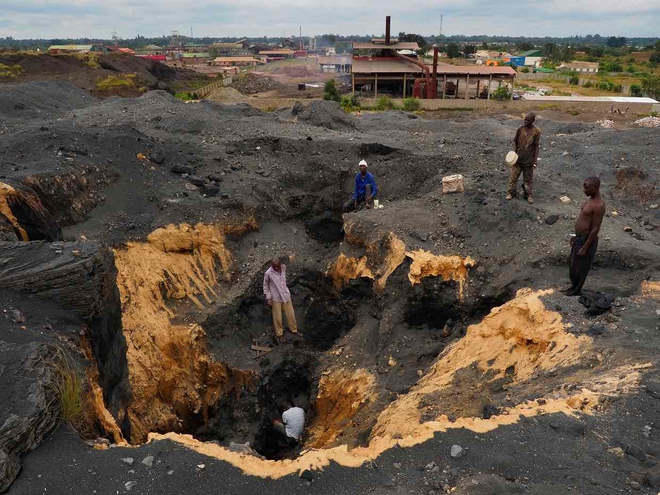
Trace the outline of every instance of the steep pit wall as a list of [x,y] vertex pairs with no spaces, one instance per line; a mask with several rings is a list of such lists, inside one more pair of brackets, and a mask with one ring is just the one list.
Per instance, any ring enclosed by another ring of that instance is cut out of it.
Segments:
[[374,279],[374,288],[378,293],[384,290],[389,277],[408,257],[411,261],[408,277],[412,285],[419,284],[423,278],[441,276],[445,282],[451,280],[458,283],[458,299],[463,300],[465,283],[468,277],[468,269],[477,263],[470,257],[436,255],[421,249],[408,251],[404,242],[392,232],[375,230],[367,233],[364,225],[357,222],[346,222],[344,227],[346,232],[346,240],[349,245],[360,247],[366,251],[366,255],[355,257],[342,253],[327,267],[326,276],[331,278],[336,289],[339,290],[351,280],[359,278]]
[[426,421],[447,421],[449,411],[454,415],[466,417],[479,415],[473,408],[475,403],[461,403],[464,397],[456,396],[456,379],[461,378],[460,387],[464,389],[490,391],[482,386],[510,376],[507,384],[527,382],[535,375],[577,364],[591,343],[591,338],[584,336],[577,337],[566,332],[559,313],[547,310],[540,298],[549,291],[534,292],[524,289],[519,291],[515,299],[492,311],[481,323],[470,327],[465,337],[448,348],[437,360],[432,368],[409,393],[396,400],[380,416],[372,434],[372,438],[385,437],[400,438],[415,434],[419,426]]
[[39,196],[30,188],[20,184],[0,182],[0,234],[4,240],[16,240],[20,241],[39,240],[55,241],[61,239],[61,230],[55,219],[48,209],[44,207]]
[[127,345],[127,357],[132,399],[127,411],[131,443],[144,442],[150,432],[183,431],[193,429],[199,424],[208,422],[208,410],[222,398],[230,394],[239,394],[241,390],[251,384],[254,378],[253,374],[233,369],[212,359],[207,349],[204,330],[196,323],[175,323],[176,311],[172,308],[175,302],[189,300],[199,313],[221,295],[220,282],[230,282],[233,272],[233,258],[224,243],[226,232],[237,233],[241,228],[248,229],[254,224],[249,222],[242,226],[172,225],[153,231],[144,243],[132,242],[114,252],[119,275],[117,279],[122,305],[122,322]]
[[[203,443],[185,434],[150,435],[150,440],[171,439],[200,453],[229,462],[248,474],[265,478],[278,478],[307,469],[321,469],[333,462],[349,467],[360,467],[394,446],[409,447],[429,440],[436,433],[459,427],[484,434],[503,425],[511,425],[526,417],[561,413],[569,415],[592,414],[599,410],[602,396],[626,394],[638,387],[645,365],[627,365],[615,368],[586,372],[577,365],[591,350],[592,339],[586,336],[576,337],[566,331],[561,315],[545,308],[541,299],[548,291],[521,290],[513,300],[495,309],[480,323],[469,327],[466,337],[449,347],[409,393],[403,394],[382,412],[366,445],[350,449],[345,445],[304,451],[296,460],[270,461],[246,454],[237,453],[215,444]],[[467,415],[451,419],[444,412],[451,404],[451,397],[436,392],[451,391],[454,379],[464,371],[472,368],[478,369],[482,382],[493,382],[507,375],[512,375],[512,384],[523,385],[533,379],[536,374],[551,373],[558,376],[558,381],[577,379],[576,387],[538,389],[534,399],[514,397],[508,405],[487,419],[481,416]],[[371,401],[372,391],[368,370],[358,369],[333,377],[329,375],[321,380],[317,409],[332,425],[325,429],[319,423],[310,429],[310,439],[317,445],[330,442],[354,415],[350,412]],[[340,416],[343,420],[333,424],[332,416]]]

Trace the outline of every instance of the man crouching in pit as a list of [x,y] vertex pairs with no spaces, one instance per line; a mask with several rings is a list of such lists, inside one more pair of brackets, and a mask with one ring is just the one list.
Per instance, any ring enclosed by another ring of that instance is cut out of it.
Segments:
[[598,244],[598,236],[605,212],[605,203],[600,194],[600,181],[598,177],[593,176],[586,179],[583,185],[584,193],[588,198],[583,204],[575,226],[575,237],[572,238],[571,245],[572,246],[569,263],[571,286],[565,293],[569,296],[580,295],[596,253]]
[[273,425],[278,437],[279,447],[291,447],[298,444],[303,433],[305,424],[305,414],[302,408],[294,406],[291,401],[283,401],[279,407],[281,414],[281,420],[273,419]]

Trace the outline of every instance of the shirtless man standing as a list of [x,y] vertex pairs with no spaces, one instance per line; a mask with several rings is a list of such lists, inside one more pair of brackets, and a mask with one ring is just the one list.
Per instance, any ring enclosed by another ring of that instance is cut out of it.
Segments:
[[571,286],[565,293],[569,296],[580,295],[596,253],[598,242],[598,236],[605,211],[605,203],[600,194],[600,178],[592,176],[585,180],[583,185],[584,193],[588,198],[583,205],[575,226],[576,234],[571,243],[572,246],[569,263]]

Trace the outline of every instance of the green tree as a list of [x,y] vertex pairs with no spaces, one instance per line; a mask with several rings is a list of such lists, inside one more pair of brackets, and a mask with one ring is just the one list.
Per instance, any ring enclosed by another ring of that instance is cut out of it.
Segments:
[[647,75],[642,79],[642,83],[641,88],[644,93],[652,98],[656,98],[660,97],[660,76],[651,75]]
[[324,92],[323,99],[325,100],[329,100],[333,101],[340,102],[341,99],[334,80],[335,79],[331,79],[325,82],[324,88]]
[[606,59],[608,60],[601,61],[599,65],[599,71],[606,72],[622,72],[623,68],[621,64],[618,60],[614,59]]
[[461,56],[461,53],[457,44],[455,43],[450,43],[447,47],[447,54],[449,58],[454,59],[452,58],[457,58]]
[[626,45],[627,41],[627,38],[623,37],[617,37],[613,36],[609,38],[608,39],[606,43],[607,46],[613,48],[620,48]]
[[400,32],[398,37],[399,41],[408,42],[415,42],[419,45],[421,53],[425,53],[427,48],[428,43],[424,37],[418,34]]
[[472,54],[476,53],[476,46],[471,44],[467,44],[466,46],[465,44],[464,52],[467,56],[467,54]]
[[636,84],[632,84],[630,87],[630,95],[634,97],[641,97],[642,95],[642,87]]

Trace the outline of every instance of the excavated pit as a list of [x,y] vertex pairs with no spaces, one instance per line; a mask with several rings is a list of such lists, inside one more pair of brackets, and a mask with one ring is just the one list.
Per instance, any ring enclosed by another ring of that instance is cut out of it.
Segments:
[[[115,392],[127,386],[107,377],[103,366],[92,379],[104,387],[97,390],[95,404],[101,425],[115,442],[143,443],[152,434],[188,434],[200,442],[248,444],[254,453],[267,460],[295,459],[307,448],[325,449],[343,445],[356,449],[373,449],[373,442],[389,436],[387,415],[398,415],[397,405],[417,393],[419,377],[440,367],[469,326],[512,295],[506,291],[489,298],[466,299],[466,280],[473,261],[468,258],[436,256],[422,250],[412,251],[391,232],[376,232],[356,223],[343,224],[332,211],[312,217],[306,224],[307,234],[330,250],[341,239],[363,251],[356,258],[341,252],[322,269],[292,261],[288,282],[305,336],[250,363],[250,345],[270,346],[271,324],[261,293],[261,278],[267,264],[257,268],[238,297],[226,298],[242,280],[233,255],[227,245],[227,236],[240,237],[257,226],[253,219],[214,225],[170,225],[152,232],[144,242],[130,242],[114,250],[121,307],[121,337],[125,352],[129,395],[118,404]],[[513,362],[501,374],[473,363],[454,370],[449,382],[466,393],[446,396],[440,389],[424,393],[415,401],[420,423],[436,420],[438,401],[450,423],[488,413],[488,417],[500,414],[508,386],[514,384],[518,370]],[[5,215],[15,235],[25,240],[59,235],[36,193],[4,185],[3,208],[19,216]],[[280,417],[283,400],[305,408],[308,427],[299,447],[282,446],[273,428],[272,420]],[[365,322],[381,320],[380,327],[361,344],[358,337]],[[88,357],[103,360],[98,343],[92,340]],[[419,332],[416,345],[401,327]],[[547,344],[535,344],[542,353]]]
[[[99,366],[91,380],[103,387],[93,388],[99,422],[114,442],[138,444],[163,435],[199,450],[228,460],[254,475],[254,462],[285,461],[294,463],[258,474],[278,477],[303,464],[319,467],[332,460],[348,465],[361,464],[397,444],[415,445],[441,429],[467,427],[481,431],[518,417],[550,411],[590,410],[598,400],[591,394],[560,399],[534,411],[526,400],[540,391],[528,388],[526,382],[537,374],[575,366],[588,341],[565,334],[560,317],[545,309],[537,293],[523,292],[514,297],[507,288],[477,298],[466,283],[474,261],[469,257],[436,255],[420,249],[411,249],[391,231],[376,231],[362,224],[338,222],[334,212],[314,216],[306,225],[308,236],[326,246],[322,264],[290,259],[289,285],[304,335],[253,359],[251,345],[271,348],[271,322],[260,291],[265,263],[241,270],[227,240],[258,228],[253,217],[212,225],[169,225],[151,232],[143,242],[128,242],[114,250],[121,309],[121,341],[126,356],[126,384],[106,375],[108,366]],[[26,240],[58,235],[37,195],[5,184],[2,207],[9,210],[7,231]],[[307,429],[298,447],[288,447],[279,442],[271,421],[280,417],[283,400],[306,409]],[[92,330],[88,358],[107,361]],[[234,457],[217,445],[237,444],[255,460]],[[309,448],[325,452],[309,463]],[[346,253],[335,244],[344,239]],[[106,318],[104,325],[120,324]],[[108,341],[103,347],[118,348]]]

